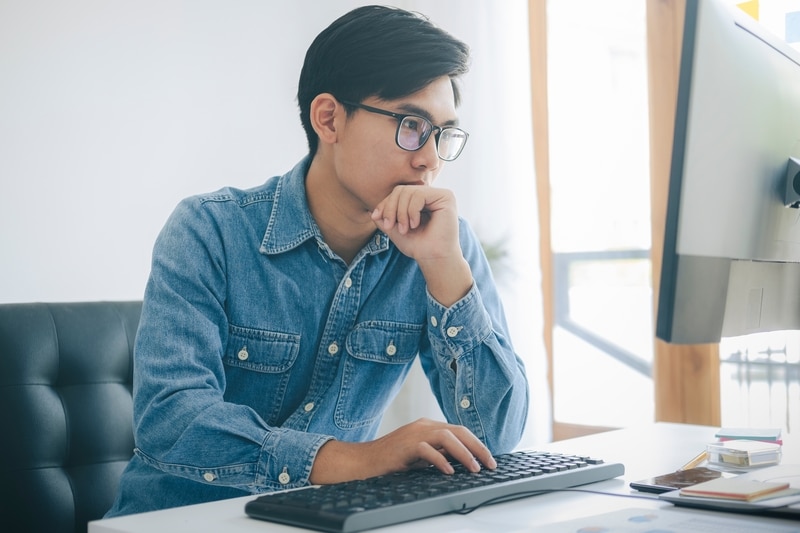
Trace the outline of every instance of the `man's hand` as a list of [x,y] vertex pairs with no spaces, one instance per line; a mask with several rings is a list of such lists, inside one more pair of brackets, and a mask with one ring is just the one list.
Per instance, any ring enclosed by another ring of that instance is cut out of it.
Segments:
[[455,198],[452,191],[421,185],[399,185],[373,211],[372,218],[378,228],[385,232],[404,254],[418,261],[449,259],[454,256],[462,257],[458,239],[458,218]]
[[403,254],[417,261],[426,280],[429,292],[443,305],[450,306],[467,293],[472,285],[471,271],[463,256],[460,248],[458,218],[455,198],[451,190],[419,185],[402,185],[396,187],[373,211],[372,218],[378,229],[383,230]]
[[366,443],[350,443],[332,440],[326,443],[319,451],[311,471],[310,482],[314,484],[327,484],[364,478],[433,465],[445,474],[452,474],[454,470],[449,460],[453,459],[464,465],[469,471],[476,472],[481,469],[481,464],[490,469],[496,468],[496,463],[490,452],[479,439],[465,427],[426,419],[421,419],[404,426],[374,441]]

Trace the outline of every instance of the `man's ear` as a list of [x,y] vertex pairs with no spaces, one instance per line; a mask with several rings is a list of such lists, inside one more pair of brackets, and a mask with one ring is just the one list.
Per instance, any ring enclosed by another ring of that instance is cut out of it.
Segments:
[[332,144],[337,141],[337,125],[339,116],[344,113],[344,108],[332,94],[328,93],[321,93],[312,100],[310,107],[310,122],[321,143]]

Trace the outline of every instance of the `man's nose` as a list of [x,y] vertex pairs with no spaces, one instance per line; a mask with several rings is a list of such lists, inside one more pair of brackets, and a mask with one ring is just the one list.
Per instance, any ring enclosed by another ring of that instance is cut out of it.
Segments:
[[[435,135],[431,134],[422,147],[414,152],[414,157],[413,159],[415,168],[425,168],[430,171],[436,170],[440,163]],[[428,177],[425,182],[432,181],[432,177]]]

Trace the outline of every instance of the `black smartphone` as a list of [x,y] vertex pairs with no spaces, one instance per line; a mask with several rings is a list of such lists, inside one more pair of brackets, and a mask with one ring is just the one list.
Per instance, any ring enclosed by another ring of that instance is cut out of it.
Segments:
[[636,490],[640,491],[660,494],[682,488],[713,479],[721,477],[723,473],[704,467],[697,467],[685,470],[681,470],[666,474],[630,483],[630,487]]

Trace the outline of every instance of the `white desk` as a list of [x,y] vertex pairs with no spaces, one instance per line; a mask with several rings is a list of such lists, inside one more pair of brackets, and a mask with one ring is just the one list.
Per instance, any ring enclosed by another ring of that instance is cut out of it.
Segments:
[[[542,445],[536,449],[589,455],[624,464],[626,468],[625,476],[582,487],[605,492],[642,495],[628,487],[629,482],[676,470],[705,448],[706,443],[715,441],[714,434],[717,428],[679,424],[657,423],[651,425],[614,431]],[[380,532],[405,532],[426,533],[490,531],[494,533],[529,531],[537,526],[629,508],[660,508],[673,506],[655,498],[639,499],[581,493],[552,493],[484,507],[466,515],[445,515],[382,528]],[[249,533],[296,532],[300,529],[248,518],[244,512],[244,504],[255,496],[234,499],[91,522],[88,529],[89,533]],[[800,522],[751,517],[687,509],[683,512],[730,517],[735,516],[741,526],[749,520],[757,520],[758,524],[792,525],[800,530]],[[783,449],[783,464],[800,463],[800,449],[785,438]]]

